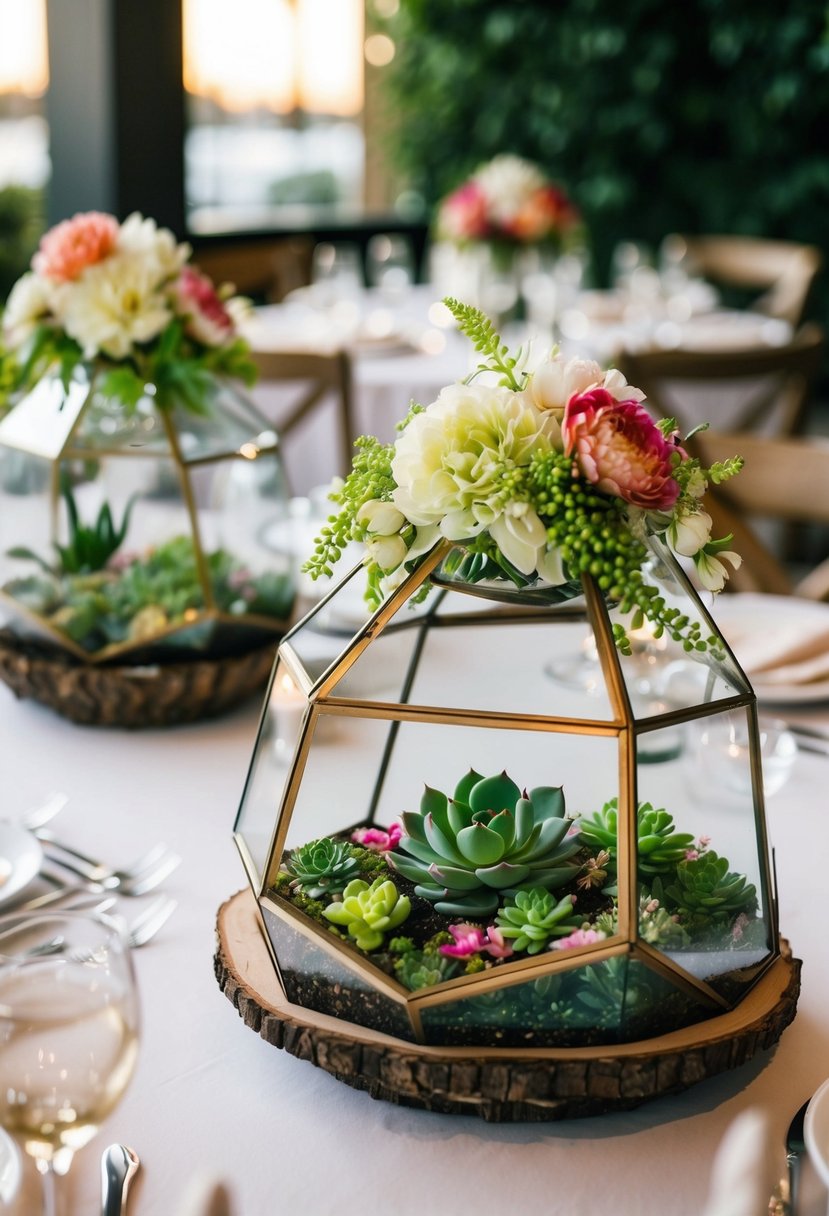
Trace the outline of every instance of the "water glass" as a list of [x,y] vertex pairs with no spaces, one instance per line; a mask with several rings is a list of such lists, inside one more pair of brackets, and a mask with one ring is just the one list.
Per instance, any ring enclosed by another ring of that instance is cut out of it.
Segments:
[[0,1122],[34,1162],[43,1183],[43,1216],[56,1216],[55,1176],[67,1174],[75,1153],[91,1141],[123,1095],[132,1076],[138,1054],[139,1026],[138,998],[128,944],[119,922],[96,913],[55,911],[24,915],[13,914],[0,918]]
[[[690,759],[695,772],[704,774],[707,787],[734,799],[748,799],[752,793],[749,728],[748,720],[744,713],[739,712],[705,719],[693,724]],[[768,798],[778,792],[789,778],[798,750],[795,738],[784,721],[760,716],[758,724],[764,795]]]
[[370,239],[367,246],[367,277],[369,285],[378,289],[382,296],[390,301],[395,301],[404,296],[414,281],[414,259],[410,241],[404,235],[380,233]]

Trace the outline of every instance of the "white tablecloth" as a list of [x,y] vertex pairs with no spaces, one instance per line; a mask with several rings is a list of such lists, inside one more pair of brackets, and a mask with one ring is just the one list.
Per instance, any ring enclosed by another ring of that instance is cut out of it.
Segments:
[[[829,759],[802,754],[785,788],[769,800],[768,812],[779,881],[782,930],[805,963],[799,1013],[774,1052],[684,1092],[623,1114],[543,1125],[488,1125],[475,1119],[415,1112],[371,1099],[262,1041],[243,1024],[213,976],[214,926],[218,906],[246,882],[230,835],[255,737],[259,705],[255,702],[221,720],[172,730],[131,733],[76,727],[0,687],[0,762],[3,814],[13,817],[57,788],[72,800],[55,825],[78,846],[125,863],[161,838],[181,853],[185,861],[164,886],[181,904],[156,941],[134,954],[144,1007],[140,1063],[127,1095],[65,1179],[72,1214],[97,1212],[100,1153],[108,1143],[121,1140],[137,1148],[143,1164],[130,1205],[131,1216],[176,1216],[177,1203],[193,1174],[220,1173],[231,1181],[239,1216],[306,1213],[316,1216],[361,1216],[375,1210],[407,1216],[439,1211],[447,1216],[498,1216],[518,1210],[526,1216],[700,1216],[712,1153],[733,1117],[751,1105],[770,1111],[780,1150],[791,1113],[829,1074],[829,967],[823,911],[829,839],[825,792]],[[804,1216],[823,1216],[825,1200],[814,1179],[808,1179]],[[37,1209],[31,1175],[13,1214],[31,1216]],[[813,717],[829,726],[829,713],[815,709]]]

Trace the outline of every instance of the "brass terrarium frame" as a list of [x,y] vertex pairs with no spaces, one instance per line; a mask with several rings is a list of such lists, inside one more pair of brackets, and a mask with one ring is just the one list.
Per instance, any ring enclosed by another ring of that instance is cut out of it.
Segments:
[[[214,623],[277,634],[284,633],[287,620],[248,612],[241,617],[217,609],[200,530],[197,505],[189,470],[231,461],[250,463],[262,459],[279,457],[279,442],[272,425],[236,387],[217,377],[222,388],[233,392],[256,428],[246,441],[206,455],[189,457],[183,452],[171,412],[153,402],[153,417],[159,422],[168,448],[151,447],[159,435],[134,436],[127,447],[96,445],[88,448],[77,442],[81,425],[98,392],[94,371],[85,381],[77,372],[67,387],[58,379],[41,382],[0,421],[0,451],[5,448],[49,462],[50,542],[57,542],[60,495],[60,466],[65,461],[87,462],[98,458],[121,459],[143,459],[173,463],[188,521],[200,587],[204,601],[203,607],[187,609],[182,620],[156,630],[151,636],[106,645],[94,653],[84,649],[68,636],[0,587],[0,604],[4,604],[19,618],[30,622],[72,656],[90,664],[108,663],[200,625]],[[45,396],[53,387],[55,392],[50,403]],[[38,393],[45,395],[43,405],[35,399]]]
[[[315,678],[308,671],[293,642],[310,616],[293,628],[280,645],[260,726],[256,752],[263,743],[271,690],[278,671],[286,670],[308,701],[263,866],[259,867],[245,839],[244,811],[254,772],[256,751],[233,833],[266,929],[264,935],[274,965],[282,978],[277,952],[266,928],[272,917],[335,960],[341,968],[394,1003],[416,1042],[425,1042],[421,1013],[463,997],[507,988],[543,974],[551,975],[625,956],[635,959],[714,1015],[734,1008],[780,955],[776,897],[766,838],[756,699],[734,656],[725,648],[728,661],[746,691],[643,718],[634,716],[604,599],[590,575],[582,577],[583,606],[569,604],[497,607],[485,613],[435,615],[439,601],[409,622],[393,621],[400,610],[427,579],[440,588],[458,585],[441,577],[440,566],[453,546],[448,542],[438,546],[359,630],[337,659]],[[449,980],[412,992],[373,963],[370,957],[303,914],[272,890],[283,856],[293,811],[320,717],[333,715],[381,719],[391,724],[363,825],[373,823],[400,723],[417,722],[612,738],[618,740],[618,931],[613,936],[551,956],[549,952],[505,963],[488,971]],[[767,930],[767,956],[742,969],[739,995],[731,1000],[639,938],[636,830],[637,786],[637,739],[643,734],[737,709],[748,711],[755,833],[760,869],[759,911]],[[492,625],[494,621],[531,623],[549,621],[554,610],[556,620],[591,622],[612,712],[608,720],[597,721],[537,714],[413,705],[407,704],[428,630]],[[412,652],[399,702],[336,696],[337,685],[369,645],[384,631],[420,630]],[[692,600],[696,594],[680,569],[672,570]],[[698,600],[697,606],[712,633],[719,632]],[[338,593],[336,588],[322,602],[322,607]]]

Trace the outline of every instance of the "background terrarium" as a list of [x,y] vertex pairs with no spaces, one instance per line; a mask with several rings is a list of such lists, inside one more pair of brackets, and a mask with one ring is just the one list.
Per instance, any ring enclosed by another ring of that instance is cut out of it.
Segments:
[[208,280],[185,261],[190,251],[150,221],[134,216],[119,226],[110,216],[78,216],[46,235],[31,270],[13,290],[3,322],[9,345],[16,354],[18,386],[13,405],[0,424],[0,597],[8,628],[20,638],[36,637],[84,664],[145,663],[241,655],[283,634],[295,600],[294,575],[272,540],[287,513],[288,494],[274,430],[242,394],[254,371],[235,329],[236,301],[223,299]]
[[[793,1014],[793,999],[777,999],[781,952],[764,817],[754,694],[676,555],[713,591],[740,560],[711,531],[700,501],[708,484],[739,473],[739,458],[707,469],[690,454],[672,419],[652,420],[638,391],[615,370],[553,353],[530,372],[522,355],[511,355],[479,311],[445,301],[482,356],[478,372],[408,414],[393,445],[365,438],[307,567],[326,575],[352,539],[365,542],[365,560],[281,644],[235,832],[287,1001],[416,1045],[452,1051],[598,1052],[666,1041],[679,1030],[739,1040],[728,1018],[752,992],[771,987],[774,1030],[751,1041],[773,1041]],[[366,581],[372,619],[351,631],[354,580]],[[616,1102],[683,1085],[668,1068],[646,1093],[636,1081]],[[737,1053],[713,1052],[704,1067],[714,1071],[738,1062]],[[570,1114],[603,1107],[607,1076],[596,1093]]]

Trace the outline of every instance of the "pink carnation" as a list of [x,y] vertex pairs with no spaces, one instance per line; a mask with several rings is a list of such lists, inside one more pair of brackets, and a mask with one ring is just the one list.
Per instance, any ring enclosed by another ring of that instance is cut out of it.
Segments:
[[495,958],[508,957],[513,953],[512,947],[504,941],[501,930],[495,926],[490,926],[485,933],[479,926],[465,924],[449,925],[449,931],[455,939],[455,945],[447,944],[439,946],[440,953],[450,957],[465,958],[475,954],[484,952]]
[[222,346],[233,336],[235,326],[231,316],[218,294],[212,281],[192,266],[184,266],[172,288],[174,308],[178,315],[184,318],[186,331],[191,337],[207,346]]
[[672,455],[681,449],[665,438],[642,406],[633,400],[617,401],[605,388],[595,388],[569,398],[561,425],[565,453],[573,456],[582,474],[603,492],[617,496],[644,510],[669,511],[675,503],[680,489],[672,474]]
[[580,928],[575,930],[570,934],[553,942],[551,948],[556,950],[569,949],[585,946],[603,940],[605,936],[602,932],[594,929],[584,929]]
[[32,258],[32,267],[37,274],[56,282],[67,282],[77,279],[86,268],[103,260],[111,254],[117,243],[119,227],[115,217],[99,212],[78,213],[73,217],[56,225],[41,238],[38,252]]
[[351,836],[352,841],[372,851],[384,853],[394,849],[400,840],[402,833],[401,824],[395,823],[387,831],[375,828],[359,828],[354,831]]

